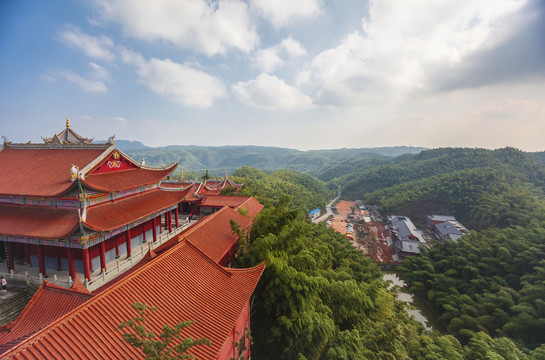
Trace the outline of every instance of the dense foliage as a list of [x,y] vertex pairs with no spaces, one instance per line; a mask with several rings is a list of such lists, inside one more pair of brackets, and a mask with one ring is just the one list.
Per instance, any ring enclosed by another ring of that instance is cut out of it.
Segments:
[[[521,183],[520,176],[509,170],[501,170],[494,168],[482,168],[478,169],[463,170],[404,183],[370,193],[365,196],[365,201],[371,203],[380,205],[385,213],[400,212],[420,220],[424,219],[426,213],[435,212],[446,212],[455,216],[466,225],[473,229],[480,229],[492,227],[504,227],[514,225],[524,225],[534,218],[545,219],[545,205],[541,199],[541,191],[530,185]],[[413,206],[424,203],[433,203],[432,209],[428,206]],[[409,212],[403,210],[410,206],[414,208]]]
[[419,257],[404,260],[401,268],[413,291],[423,294],[441,315],[440,319],[447,327],[448,331],[464,341],[468,341],[477,332],[481,331],[493,336],[505,336],[513,339],[523,347],[533,349],[545,343],[545,223],[534,220],[525,227],[517,227],[476,232],[456,242],[448,242],[444,245],[432,247],[428,252]]
[[280,170],[272,172],[268,172],[249,167],[242,167],[232,174],[231,179],[238,183],[244,183],[244,188],[238,193],[241,195],[252,195],[259,201],[266,206],[270,206],[275,202],[279,201],[283,195],[289,195],[294,199],[290,206],[291,208],[306,212],[315,208],[323,209],[326,203],[332,196],[333,192],[327,189],[324,183],[309,175],[299,172],[291,170]]
[[387,164],[370,168],[365,168],[357,172],[350,174],[350,177],[343,186],[343,198],[350,199],[361,199],[368,193],[378,190],[409,182],[413,182],[444,174],[449,174],[462,170],[494,168],[499,172],[510,172],[516,174],[521,182],[529,183],[541,189],[545,189],[545,171],[543,166],[531,158],[527,153],[511,148],[506,148],[492,151],[483,149],[444,148],[424,151],[416,155],[408,155],[400,156]]
[[[406,314],[402,305],[386,288],[377,267],[356,250],[341,236],[322,225],[312,225],[295,209],[308,210],[307,200],[313,192],[325,189],[317,179],[290,172],[271,173],[251,168],[240,169],[238,175],[248,185],[244,191],[258,197],[267,207],[258,218],[249,238],[247,251],[239,260],[244,267],[267,260],[267,267],[256,292],[252,327],[255,343],[253,349],[256,358],[323,359],[545,359],[545,167],[535,159],[539,156],[508,148],[493,151],[481,149],[440,149],[425,151],[417,155],[403,155],[391,160],[369,159],[349,160],[322,170],[319,176],[334,185],[343,183],[343,197],[377,203],[385,212],[414,211],[420,214],[441,213],[453,214],[472,229],[488,229],[474,232],[458,241],[435,246],[418,257],[407,258],[400,267],[411,290],[419,294],[436,312],[448,335],[427,331]],[[293,194],[295,206],[280,196],[285,193]],[[302,186],[296,191],[291,182]]]
[[[322,225],[314,225],[304,219],[300,212],[289,209],[289,198],[282,198],[276,207],[265,209],[252,229],[250,246],[247,255],[237,259],[242,266],[252,266],[266,260],[267,266],[255,294],[252,322],[252,332],[254,340],[253,355],[261,359],[464,359],[464,351],[456,338],[428,332],[405,312],[403,303],[394,299],[393,293],[387,290],[379,268],[356,249],[341,235]],[[484,341],[491,348],[493,339]],[[510,341],[506,340],[517,351]]]

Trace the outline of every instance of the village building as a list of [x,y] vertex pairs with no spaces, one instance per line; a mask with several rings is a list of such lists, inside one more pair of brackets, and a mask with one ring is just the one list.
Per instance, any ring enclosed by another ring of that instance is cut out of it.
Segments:
[[393,243],[399,255],[403,256],[420,255],[422,247],[428,247],[428,246],[421,233],[407,216],[389,215],[387,218],[390,232],[392,237]]
[[307,213],[307,217],[312,220],[313,220],[317,219],[320,215],[320,209],[314,208],[314,209],[310,211]]
[[439,241],[443,243],[447,240],[451,240],[456,241],[462,237],[465,234],[469,233],[468,229],[456,220],[455,216],[441,215],[426,215],[426,222],[430,230]]

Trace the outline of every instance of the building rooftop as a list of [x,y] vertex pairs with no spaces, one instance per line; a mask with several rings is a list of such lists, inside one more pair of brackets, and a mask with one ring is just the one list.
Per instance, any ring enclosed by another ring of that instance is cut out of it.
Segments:
[[250,224],[252,220],[242,215],[232,208],[226,206],[218,211],[205,217],[195,224],[178,235],[179,239],[188,239],[208,256],[215,261],[219,262],[236,243],[239,237],[232,232],[230,222],[231,218],[241,225],[242,229],[246,229]]
[[198,346],[191,349],[190,353],[198,359],[216,359],[226,340],[230,335],[242,311],[249,300],[265,267],[265,263],[249,269],[233,269],[221,267],[189,241],[184,241],[162,255],[155,258],[138,270],[52,323],[1,356],[12,359],[72,359],[76,353],[80,358],[109,359],[143,359],[143,354],[122,339],[122,331],[113,331],[119,323],[134,318],[137,314],[130,305],[139,302],[158,308],[146,324],[147,329],[160,334],[163,325],[173,326],[182,321],[191,320],[195,323],[185,330],[181,337],[206,338],[212,342],[210,346]]
[[76,288],[68,289],[56,285],[50,284],[46,281],[39,288],[15,321],[0,327],[0,354],[6,351],[67,313],[71,311],[88,300],[93,296],[86,289],[83,291]]

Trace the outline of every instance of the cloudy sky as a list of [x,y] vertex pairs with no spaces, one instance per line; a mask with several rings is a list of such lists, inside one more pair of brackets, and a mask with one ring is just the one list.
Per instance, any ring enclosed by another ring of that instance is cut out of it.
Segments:
[[431,147],[479,147],[494,148],[512,146],[529,151],[545,151],[545,1],[541,0],[207,0],[95,0],[60,0],[36,1],[2,0],[0,4],[0,132],[14,142],[36,141],[61,131],[68,116],[74,130],[84,136],[105,139],[114,134],[117,138],[141,141],[148,146],[181,145],[260,145],[310,149],[407,145]]

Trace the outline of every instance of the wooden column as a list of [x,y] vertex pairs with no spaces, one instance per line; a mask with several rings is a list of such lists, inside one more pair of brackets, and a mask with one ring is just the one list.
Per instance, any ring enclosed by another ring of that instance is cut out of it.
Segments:
[[152,224],[153,228],[152,232],[153,236],[153,242],[156,242],[157,240],[157,233],[156,222],[156,218],[155,216],[152,220]]
[[143,243],[146,243],[147,242],[146,235],[146,228],[145,224],[147,223],[143,223],[142,226],[142,231]]
[[57,249],[57,271],[62,271],[62,263],[61,258],[62,260],[62,253],[61,255],[62,249],[63,248],[59,247]]
[[119,251],[118,239],[119,241],[119,236],[115,236],[117,237],[114,237],[115,245],[116,256],[115,257],[117,260],[120,256]]
[[28,244],[24,244],[25,260],[27,266],[31,266],[30,248],[30,245]]
[[172,213],[170,210],[168,213],[168,226],[169,232],[172,232],[173,231],[172,224]]
[[175,223],[177,229],[179,226],[179,217],[178,208],[176,208],[175,211]]
[[130,229],[127,229],[126,234],[126,241],[127,253],[127,257],[128,259],[131,255],[131,238]]
[[101,272],[104,271],[106,271],[106,265],[105,246],[105,241],[101,241],[100,244],[100,260]]
[[45,266],[45,262],[43,252],[43,245],[37,244],[37,253],[39,268],[39,273],[41,273],[44,278],[47,277]]
[[8,272],[9,272],[12,270],[14,270],[14,261],[11,243],[10,242],[6,242],[8,260],[7,262]]
[[88,248],[84,248],[86,249],[82,249],[82,256],[84,272],[84,278],[88,280],[89,281],[91,280],[90,273],[90,265],[89,252]]
[[74,262],[73,249],[69,248],[66,248],[67,252],[68,266],[69,277],[70,276],[72,280],[75,279],[76,274],[75,273],[75,267]]

